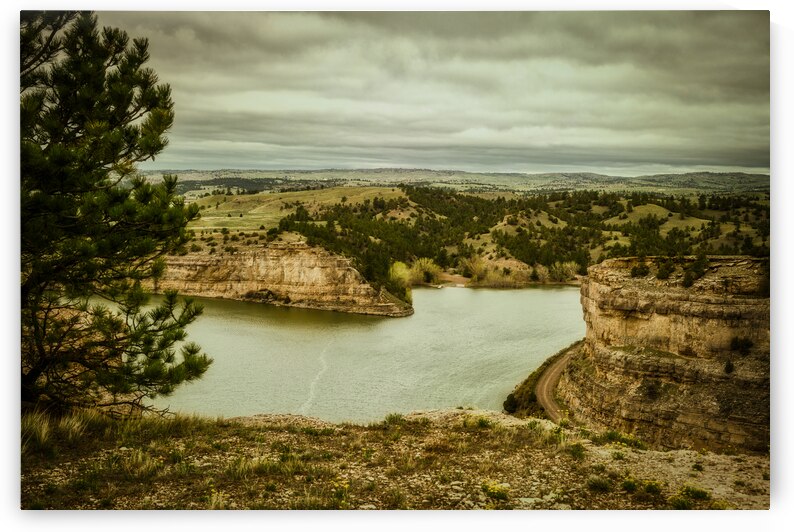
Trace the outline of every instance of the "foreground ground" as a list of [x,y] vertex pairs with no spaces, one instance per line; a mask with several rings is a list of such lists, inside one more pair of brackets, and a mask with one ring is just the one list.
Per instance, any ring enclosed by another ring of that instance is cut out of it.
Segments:
[[451,410],[389,416],[381,423],[365,426],[346,424],[335,425],[302,417],[269,415],[227,420],[175,417],[113,422],[89,413],[55,421],[37,415],[23,418],[22,507],[26,509],[604,509],[642,509],[769,508],[769,456],[723,455],[692,451],[661,452],[642,449],[642,443],[616,433],[594,434],[536,419],[522,420],[489,411]]

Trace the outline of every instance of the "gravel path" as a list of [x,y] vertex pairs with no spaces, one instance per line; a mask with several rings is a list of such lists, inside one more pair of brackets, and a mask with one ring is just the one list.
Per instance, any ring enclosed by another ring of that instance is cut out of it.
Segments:
[[558,423],[563,417],[561,409],[554,398],[554,394],[561,375],[573,356],[575,350],[569,350],[567,353],[554,363],[541,375],[536,384],[535,391],[537,401],[543,408],[549,417],[553,422]]

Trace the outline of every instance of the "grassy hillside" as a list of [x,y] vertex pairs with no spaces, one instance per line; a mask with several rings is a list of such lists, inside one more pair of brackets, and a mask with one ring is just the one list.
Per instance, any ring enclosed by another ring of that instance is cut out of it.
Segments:
[[[417,279],[435,283],[439,273],[464,275],[480,286],[513,287],[538,282],[567,282],[586,272],[587,267],[606,258],[632,255],[769,254],[769,209],[767,196],[754,194],[701,194],[697,196],[639,193],[622,194],[596,191],[539,193],[458,193],[448,189],[425,187],[343,187],[335,186],[296,191],[226,194],[227,189],[206,190],[193,200],[200,206],[201,218],[190,225],[197,237],[186,252],[203,253],[235,253],[290,234],[301,234],[309,243],[352,258],[355,265],[369,281],[407,300],[407,286]],[[423,260],[424,272],[395,277],[392,267],[397,261],[413,267]]]
[[232,195],[221,194],[195,198],[193,201],[201,207],[201,218],[190,226],[195,229],[206,230],[226,228],[246,231],[259,229],[263,225],[267,228],[275,227],[282,218],[295,212],[296,205],[302,204],[312,212],[339,203],[344,199],[348,204],[360,204],[367,200],[371,201],[377,197],[391,198],[405,196],[401,190],[381,187],[334,187],[321,189],[285,192],[278,193],[262,192],[256,194]]

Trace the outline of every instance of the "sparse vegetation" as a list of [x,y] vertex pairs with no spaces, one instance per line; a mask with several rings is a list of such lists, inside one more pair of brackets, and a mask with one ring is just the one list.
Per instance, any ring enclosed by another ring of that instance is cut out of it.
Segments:
[[709,493],[702,489],[693,486],[683,485],[677,493],[668,498],[668,502],[671,508],[678,510],[691,510],[701,506],[703,501],[707,501],[711,498]]
[[[22,457],[22,507],[27,508],[187,508],[244,509],[292,508],[311,509],[380,508],[499,508],[522,507],[521,498],[537,496],[526,492],[527,478],[535,478],[552,464],[565,472],[559,478],[547,479],[549,489],[563,494],[542,504],[550,508],[562,501],[573,508],[660,508],[692,502],[697,507],[717,507],[724,503],[712,501],[695,487],[667,486],[653,480],[634,481],[634,476],[591,461],[597,455],[575,440],[577,429],[547,428],[537,419],[515,426],[498,424],[481,413],[459,410],[443,425],[420,417],[392,414],[376,425],[317,425],[304,420],[246,423],[181,416],[115,420],[89,412],[78,413],[75,422],[32,413],[22,419],[28,442]],[[617,489],[631,497],[605,496]],[[573,460],[558,460],[561,453],[571,456]],[[610,434],[611,445],[621,437]],[[71,443],[66,441],[68,433],[74,434]]]

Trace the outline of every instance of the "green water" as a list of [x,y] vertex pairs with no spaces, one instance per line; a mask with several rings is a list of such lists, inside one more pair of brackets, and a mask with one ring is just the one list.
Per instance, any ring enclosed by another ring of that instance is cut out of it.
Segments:
[[270,306],[253,303],[203,299],[205,313],[188,328],[189,339],[197,342],[216,361],[202,379],[179,388],[171,397],[157,399],[156,405],[180,412],[230,417],[263,413],[296,413],[336,422],[347,421],[365,422],[383,419],[389,413],[438,408],[468,406],[499,410],[506,395],[547,357],[584,336],[585,330],[577,287],[556,287],[518,290],[496,290],[451,288],[414,290],[415,315],[405,318],[383,318]]

